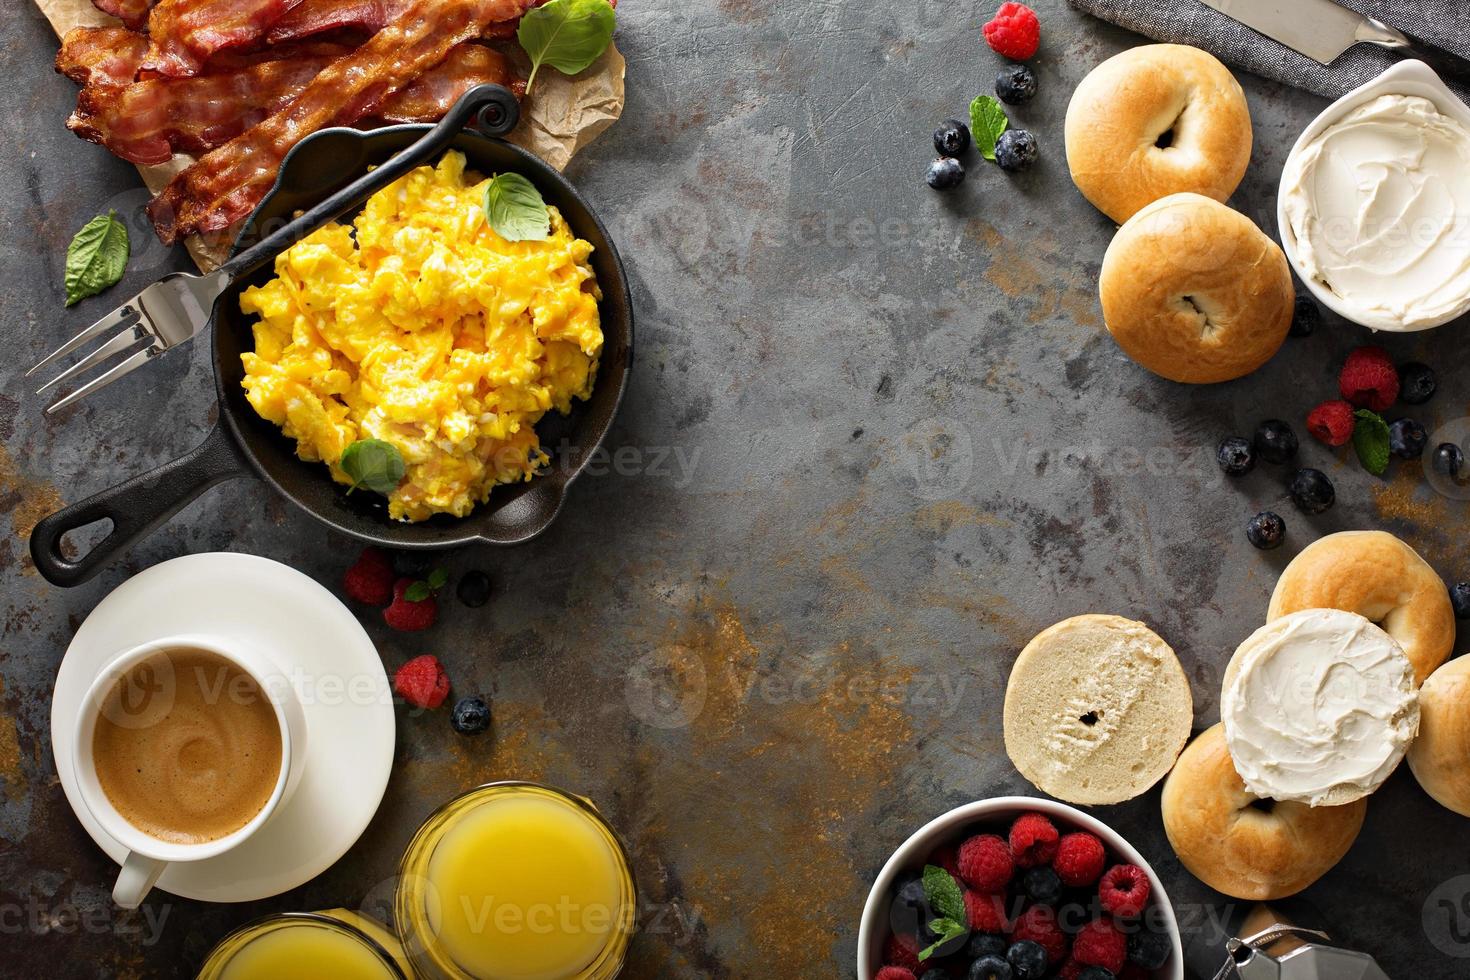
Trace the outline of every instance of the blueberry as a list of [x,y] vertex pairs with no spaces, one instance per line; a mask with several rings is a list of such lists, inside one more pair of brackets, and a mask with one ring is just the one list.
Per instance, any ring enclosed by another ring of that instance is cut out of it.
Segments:
[[1451,478],[1458,478],[1464,463],[1464,454],[1460,446],[1446,441],[1437,446],[1432,455],[1432,467],[1435,472]]
[[969,148],[971,141],[970,131],[964,122],[949,118],[933,133],[933,141],[937,152],[946,157],[958,157]]
[[1142,930],[1129,935],[1127,947],[1129,960],[1147,970],[1155,970],[1161,968],[1168,959],[1172,951],[1172,945],[1168,936],[1159,933]]
[[1009,947],[1006,958],[1011,967],[1016,980],[1039,980],[1045,975],[1048,965],[1048,957],[1044,947],[1032,940],[1022,940]]
[[1115,974],[1105,968],[1096,966],[1089,966],[1084,969],[1077,975],[1079,980],[1115,980]]
[[1312,468],[1302,468],[1297,471],[1292,480],[1289,489],[1290,496],[1299,510],[1310,515],[1319,514],[1331,508],[1335,500],[1335,490],[1327,476],[1319,470]]
[[988,955],[975,960],[971,965],[967,974],[967,980],[1011,980],[1015,975],[1011,967],[1006,960],[998,956]]
[[1279,546],[1283,541],[1286,531],[1284,520],[1273,512],[1265,511],[1255,515],[1248,523],[1246,531],[1247,538],[1254,547],[1263,550],[1270,550]]
[[1255,456],[1251,442],[1243,437],[1231,436],[1221,441],[1217,449],[1217,463],[1226,474],[1233,476],[1245,475],[1253,469],[1255,464]]
[[1408,418],[1399,418],[1389,425],[1389,439],[1390,451],[1393,455],[1403,459],[1416,459],[1421,457],[1426,446],[1428,436],[1424,427],[1418,422]]
[[491,596],[491,582],[488,576],[481,570],[471,570],[463,575],[460,579],[456,589],[457,596],[461,603],[470,608],[477,608],[483,606]]
[[996,78],[995,90],[1001,101],[1011,105],[1019,105],[1032,99],[1037,94],[1037,80],[1029,67],[1023,64],[1016,64],[1003,69]]
[[1056,872],[1049,867],[1038,867],[1027,870],[1023,876],[1021,884],[1025,894],[1033,903],[1054,907],[1062,898],[1062,885]]
[[391,559],[395,575],[416,580],[425,579],[431,571],[436,557],[435,553],[424,551],[393,551]]
[[963,166],[958,160],[951,157],[940,157],[931,163],[926,174],[926,181],[931,188],[938,190],[947,190],[956,187],[963,181],[965,174]]
[[951,980],[951,976],[946,970],[938,968],[934,968],[926,971],[919,976],[918,980]]
[[971,959],[979,959],[989,956],[1003,958],[1009,943],[1004,935],[977,932],[970,935],[965,950],[965,955]]
[[1030,168],[1039,156],[1039,145],[1034,135],[1026,130],[1006,130],[997,141],[995,151],[996,162],[1004,170],[1011,173],[1021,172]]
[[455,704],[451,716],[451,725],[456,732],[465,735],[475,735],[484,732],[491,724],[491,714],[489,706],[482,699],[475,697],[465,697]]
[[1449,591],[1456,619],[1470,619],[1470,582],[1460,582],[1450,586]]
[[1290,336],[1299,337],[1305,337],[1313,334],[1321,319],[1320,311],[1316,304],[1309,298],[1299,294],[1295,301],[1294,313],[1289,332]]
[[1400,397],[1406,404],[1415,405],[1426,403],[1435,393],[1437,386],[1435,373],[1429,366],[1421,362],[1407,362],[1399,368],[1400,386]]
[[1285,463],[1296,455],[1298,448],[1298,439],[1290,424],[1281,419],[1269,419],[1260,423],[1255,432],[1253,442],[1255,450],[1265,461],[1275,464]]

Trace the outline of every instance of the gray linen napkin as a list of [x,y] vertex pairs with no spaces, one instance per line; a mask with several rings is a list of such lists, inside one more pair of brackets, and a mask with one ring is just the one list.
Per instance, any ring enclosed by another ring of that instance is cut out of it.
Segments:
[[[1213,53],[1224,62],[1333,99],[1375,77],[1400,59],[1369,43],[1356,45],[1326,67],[1264,36],[1196,0],[1068,0],[1075,8],[1159,41],[1194,45]],[[1470,57],[1470,3],[1465,0],[1353,0],[1342,4],[1463,56]],[[1464,99],[1470,92],[1458,85],[1452,85]]]

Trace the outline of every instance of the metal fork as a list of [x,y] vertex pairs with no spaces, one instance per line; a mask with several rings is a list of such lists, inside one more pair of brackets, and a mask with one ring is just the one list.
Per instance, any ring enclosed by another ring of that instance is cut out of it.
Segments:
[[[27,377],[120,326],[121,330],[39,389],[37,395],[64,381],[80,380],[82,375],[128,351],[132,354],[46,406],[49,415],[102,388],[198,334],[212,322],[215,304],[232,286],[273,260],[275,256],[322,226],[361,205],[369,196],[426,162],[446,146],[476,116],[485,130],[500,135],[514,127],[519,111],[514,95],[501,85],[483,84],[466,91],[431,131],[380,166],[357,179],[209,273],[201,275],[173,273],[152,284],[62,345],[25,373]],[[354,130],[340,130],[344,137],[356,141],[360,137]],[[336,155],[336,160],[353,159],[350,150]]]

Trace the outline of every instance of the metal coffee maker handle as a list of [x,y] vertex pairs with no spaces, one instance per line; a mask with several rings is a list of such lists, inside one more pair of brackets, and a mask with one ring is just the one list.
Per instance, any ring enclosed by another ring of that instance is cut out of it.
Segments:
[[1267,906],[1260,906],[1245,920],[1245,938],[1229,938],[1226,943],[1227,959],[1213,980],[1389,980],[1388,976],[1370,955],[1336,945],[1329,935],[1320,931],[1296,926]]

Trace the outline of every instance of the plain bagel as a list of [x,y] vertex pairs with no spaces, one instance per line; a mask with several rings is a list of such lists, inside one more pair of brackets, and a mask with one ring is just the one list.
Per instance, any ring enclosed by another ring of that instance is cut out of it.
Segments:
[[1407,758],[1410,768],[1423,789],[1440,804],[1461,815],[1470,816],[1470,657],[1462,657],[1439,667],[1424,683],[1419,692],[1421,719],[1419,736],[1409,750]]
[[1276,353],[1290,329],[1295,295],[1288,263],[1280,247],[1243,215],[1210,198],[1181,192],[1150,203],[1127,221],[1109,244],[1100,272],[1099,291],[1106,326],[1125,353],[1147,369],[1173,382],[1210,383],[1235,379],[1256,370]]
[[1275,900],[1293,895],[1311,885],[1340,861],[1358,837],[1366,812],[1366,799],[1342,806],[1312,807],[1301,803],[1262,801],[1248,792],[1228,753],[1223,726],[1218,724],[1202,733],[1186,748],[1165,783],[1162,795],[1162,816],[1167,837],[1183,865],[1208,886],[1231,897],[1255,901]]
[[1377,624],[1398,642],[1414,667],[1417,682],[1422,684],[1450,655],[1455,639],[1454,611],[1445,584],[1431,566],[1403,541],[1385,531],[1346,531],[1328,535],[1310,544],[1287,565],[1274,589],[1267,612],[1268,621],[1308,608],[1333,608],[1356,613]]
[[1131,48],[1101,63],[1077,86],[1065,118],[1065,148],[1073,181],[1087,199],[1119,224],[1156,199],[1178,192],[1192,191],[1222,202],[1230,197],[1246,170],[1251,151],[1252,127],[1243,90],[1227,68],[1213,56],[1189,45],[1159,44]]

